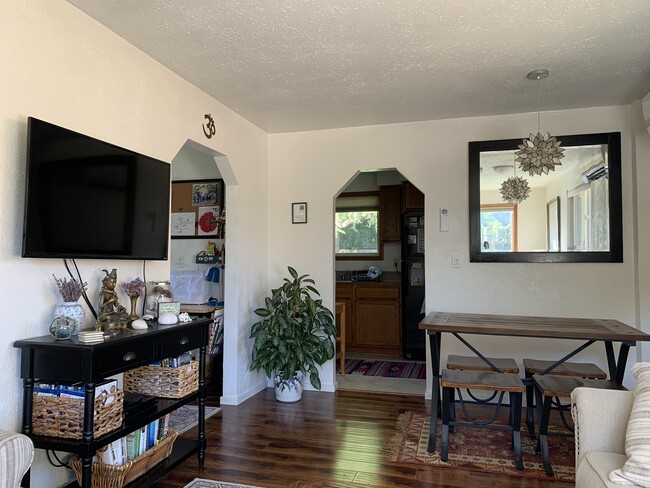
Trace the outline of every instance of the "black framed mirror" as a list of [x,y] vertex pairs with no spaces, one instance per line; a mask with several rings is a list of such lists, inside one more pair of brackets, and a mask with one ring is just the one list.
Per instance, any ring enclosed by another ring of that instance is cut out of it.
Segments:
[[[515,165],[515,153],[522,139],[469,142],[469,192],[470,262],[623,262],[622,240],[621,132],[605,133],[557,136],[564,150],[564,157],[552,172],[531,176]],[[504,202],[500,189],[503,182],[511,176],[522,176],[528,183],[531,192],[525,200],[517,204]]]

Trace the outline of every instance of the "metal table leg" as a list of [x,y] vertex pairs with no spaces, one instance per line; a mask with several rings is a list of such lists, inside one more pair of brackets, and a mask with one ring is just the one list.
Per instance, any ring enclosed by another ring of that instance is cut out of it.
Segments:
[[440,352],[441,332],[431,331],[427,331],[429,341],[432,365],[432,387],[431,414],[428,445],[427,450],[431,455],[435,452],[436,444],[437,422],[439,414],[440,394],[440,387],[439,383],[440,373]]

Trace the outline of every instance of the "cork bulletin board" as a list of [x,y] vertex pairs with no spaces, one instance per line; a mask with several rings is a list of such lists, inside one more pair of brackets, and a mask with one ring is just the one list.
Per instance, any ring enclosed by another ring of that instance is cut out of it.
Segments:
[[205,180],[172,181],[171,224],[171,239],[219,237],[223,227],[223,180],[219,179]]

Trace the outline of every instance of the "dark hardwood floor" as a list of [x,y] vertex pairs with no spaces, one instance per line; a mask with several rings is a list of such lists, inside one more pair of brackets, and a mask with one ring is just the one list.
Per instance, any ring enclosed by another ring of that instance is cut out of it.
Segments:
[[[155,488],[173,488],[182,487],[196,477],[273,488],[411,487],[458,488],[490,487],[519,488],[571,487],[570,483],[484,474],[463,470],[391,463],[385,461],[385,445],[395,433],[396,420],[400,413],[409,410],[429,410],[430,402],[416,396],[412,396],[345,391],[335,393],[305,392],[302,401],[294,404],[283,404],[275,401],[273,389],[267,389],[237,407],[224,405],[221,412],[206,421],[208,444],[205,466],[200,470],[194,455],[157,484]],[[184,435],[195,435],[194,429]]]

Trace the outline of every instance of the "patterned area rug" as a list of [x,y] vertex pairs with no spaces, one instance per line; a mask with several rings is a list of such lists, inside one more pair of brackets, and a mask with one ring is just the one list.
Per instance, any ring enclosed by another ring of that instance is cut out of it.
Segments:
[[347,359],[345,363],[345,374],[373,376],[399,378],[422,379],[426,379],[426,368],[424,363],[408,362],[378,361],[371,361],[356,359]]
[[187,484],[184,488],[260,488],[249,485],[245,485],[229,483],[196,478],[191,482]]
[[[521,471],[516,469],[513,452],[510,447],[511,434],[507,431],[456,426],[454,433],[449,435],[449,456],[447,462],[440,461],[439,451],[430,456],[427,452],[429,425],[429,416],[423,412],[407,411],[400,415],[397,424],[397,432],[391,440],[389,447],[388,461],[392,462],[456,468],[514,476],[548,480],[553,479],[569,482],[574,482],[574,437],[549,436],[549,448],[552,466],[555,474],[554,478],[550,478],[545,474],[540,455],[535,454],[536,441],[529,438],[524,428],[522,432],[522,447],[525,469]],[[438,430],[437,447],[440,447],[440,426]],[[558,426],[557,431],[563,431]]]
[[[170,414],[170,428],[177,430],[179,434],[189,430],[198,424],[198,406],[192,405],[185,405]],[[215,407],[205,406],[205,417],[206,419],[212,416],[222,409]]]

